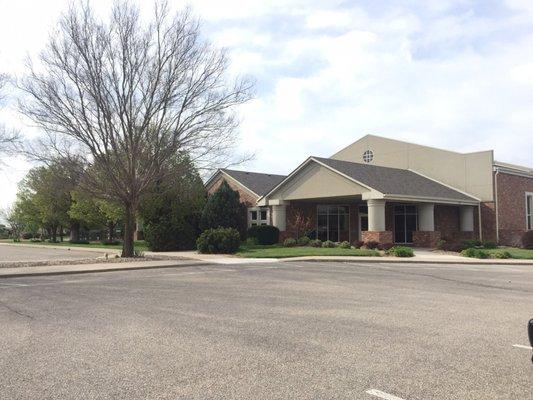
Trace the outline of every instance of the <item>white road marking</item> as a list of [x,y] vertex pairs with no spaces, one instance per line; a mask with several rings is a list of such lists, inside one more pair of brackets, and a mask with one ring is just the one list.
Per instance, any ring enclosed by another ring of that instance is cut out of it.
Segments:
[[9,283],[0,283],[0,288],[1,286],[6,287],[23,287],[30,286],[27,284]]
[[379,390],[374,389],[370,389],[366,391],[366,393],[383,399],[388,400],[405,400],[401,398],[387,393]]
[[533,348],[532,347],[518,344],[514,344],[513,347],[518,348],[530,350],[533,350]]

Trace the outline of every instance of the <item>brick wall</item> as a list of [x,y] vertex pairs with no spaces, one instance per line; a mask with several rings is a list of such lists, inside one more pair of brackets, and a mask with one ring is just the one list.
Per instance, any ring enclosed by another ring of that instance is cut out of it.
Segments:
[[440,232],[441,238],[449,242],[459,242],[463,240],[478,238],[479,226],[479,220],[477,206],[474,210],[474,231],[470,232],[464,232],[460,231],[460,210],[459,206],[451,205],[444,205],[436,204],[434,209],[435,217],[435,230]]
[[[258,197],[253,195],[248,191],[244,189],[241,185],[236,184],[233,180],[227,179],[226,181],[233,190],[239,192],[240,198],[241,203],[243,203],[248,207],[255,206],[258,199]],[[208,195],[212,195],[215,191],[216,192],[224,180],[225,180],[222,174],[219,175],[210,186],[207,191]]]
[[519,245],[521,241],[521,237],[526,230],[526,213],[525,192],[533,192],[533,178],[524,177],[501,172],[494,176],[497,181],[498,214],[499,222],[499,234],[500,244],[515,246]]

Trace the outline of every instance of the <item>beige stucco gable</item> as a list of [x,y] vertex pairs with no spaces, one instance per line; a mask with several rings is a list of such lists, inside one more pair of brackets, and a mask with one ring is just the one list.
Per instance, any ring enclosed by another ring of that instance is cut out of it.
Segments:
[[311,160],[292,176],[290,177],[268,196],[269,199],[288,200],[314,199],[319,198],[360,195],[371,191],[369,189],[312,160]]
[[331,158],[346,161],[363,163],[363,153],[367,150],[371,150],[373,154],[372,164],[381,166],[412,170],[437,181],[478,198],[483,201],[493,201],[493,182],[492,177],[493,151],[487,151],[472,153],[458,153],[371,135],[367,135],[333,155]]

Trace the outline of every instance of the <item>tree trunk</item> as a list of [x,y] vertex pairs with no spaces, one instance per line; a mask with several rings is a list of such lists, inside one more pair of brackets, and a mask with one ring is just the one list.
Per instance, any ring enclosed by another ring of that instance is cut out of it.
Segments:
[[108,221],[108,240],[111,241],[114,239],[115,235],[115,223],[112,221]]
[[72,222],[70,226],[70,232],[69,239],[71,242],[75,242],[80,240],[80,226],[79,222]]
[[63,232],[63,228],[62,224],[59,228],[60,243],[61,242],[63,242],[64,230]]
[[132,205],[125,205],[124,228],[122,257],[134,257],[134,243],[135,221],[135,215]]

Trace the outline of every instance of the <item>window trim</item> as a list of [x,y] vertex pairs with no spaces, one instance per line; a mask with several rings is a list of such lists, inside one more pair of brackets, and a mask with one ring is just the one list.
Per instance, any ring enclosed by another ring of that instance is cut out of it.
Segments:
[[[525,192],[525,216],[526,230],[533,230],[533,192]],[[528,211],[528,203],[529,205],[529,214]],[[529,202],[529,198],[531,198],[530,203]]]
[[[247,217],[248,227],[254,226],[269,225],[270,223],[270,211],[268,207],[248,207],[247,212]],[[261,219],[261,214],[262,210],[266,212],[266,219]],[[252,219],[251,215],[254,210],[257,214],[257,218],[256,219]]]

